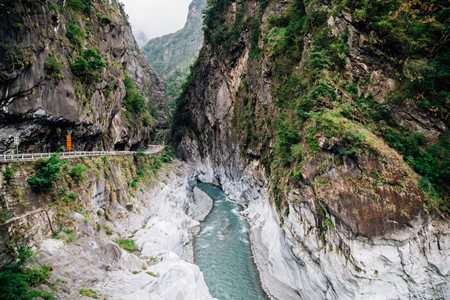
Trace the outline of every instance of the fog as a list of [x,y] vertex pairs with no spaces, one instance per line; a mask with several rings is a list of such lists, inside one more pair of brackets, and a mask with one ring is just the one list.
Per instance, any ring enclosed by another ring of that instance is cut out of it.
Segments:
[[125,6],[125,10],[128,15],[135,37],[141,47],[150,39],[174,32],[182,28],[185,24],[188,12],[188,8],[191,0],[120,0]]

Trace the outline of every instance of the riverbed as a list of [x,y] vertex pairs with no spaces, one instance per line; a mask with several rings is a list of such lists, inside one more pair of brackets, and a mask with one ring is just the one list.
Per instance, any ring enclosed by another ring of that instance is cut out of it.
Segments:
[[245,218],[240,215],[241,207],[227,198],[221,189],[211,184],[199,183],[198,187],[209,195],[214,201],[213,209],[201,224],[201,230],[195,241],[194,251],[195,255],[195,262],[200,268],[203,273],[207,285],[212,296],[220,300],[259,299],[266,299],[262,290],[251,252],[248,235],[248,231],[249,225]]

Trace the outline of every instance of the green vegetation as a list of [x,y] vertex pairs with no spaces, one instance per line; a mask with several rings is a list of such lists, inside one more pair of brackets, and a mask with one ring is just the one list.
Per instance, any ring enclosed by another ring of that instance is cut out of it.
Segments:
[[61,188],[60,188],[57,193],[57,196],[61,197],[60,199],[62,202],[69,203],[73,202],[77,197],[77,195],[75,192],[71,191],[69,193],[69,190],[65,187]]
[[73,166],[70,171],[70,176],[73,176],[71,177],[80,181],[84,179],[84,172],[85,174],[88,170],[87,166],[86,166],[83,164],[78,164],[74,166]]
[[114,242],[116,243],[125,250],[131,253],[136,251],[137,250],[134,240],[126,238],[118,238],[120,239],[115,239]]
[[136,160],[142,157],[143,163],[141,161],[139,164],[140,166],[135,176],[131,180],[127,180],[127,185],[133,188],[137,188],[138,183],[142,180],[148,178],[152,174],[156,174],[159,169],[165,164],[169,163],[173,160],[174,156],[173,151],[170,147],[166,146],[164,151],[153,155],[147,158],[143,153],[137,152],[134,156]]
[[76,240],[77,239],[77,235],[75,229],[67,228],[61,228],[57,230],[56,230],[53,236],[51,237],[54,239],[59,239],[63,240],[67,243],[70,243]]
[[172,120],[174,129],[175,128],[184,126],[191,129],[195,134],[198,130],[194,121],[194,120],[186,106],[188,104],[189,92],[189,88],[193,86],[193,79],[192,70],[194,70],[200,65],[197,61],[191,68],[191,72],[188,76],[182,88],[181,94],[179,96],[176,100],[176,108]]
[[172,110],[176,108],[176,99],[180,94],[183,88],[183,84],[188,78],[190,70],[191,62],[189,62],[184,66],[177,66],[175,70],[165,76],[164,84],[169,106]]
[[136,85],[135,81],[125,72],[124,86],[125,84],[126,94],[123,104],[127,110],[123,113],[128,121],[128,126],[133,127],[140,121],[142,126],[146,127],[151,126],[154,122],[154,112],[150,106],[146,101],[144,97],[141,92]]
[[325,226],[329,228],[333,228],[334,226],[334,224],[331,218],[326,218],[324,222]]
[[8,54],[8,60],[9,64],[8,64],[11,69],[22,70],[32,63],[33,59],[32,58],[32,54],[30,50],[26,48],[20,48],[16,46],[17,47],[12,48]]
[[76,11],[81,12],[86,14],[90,14],[92,12],[93,8],[93,0],[67,0],[67,1],[66,5],[70,8]]
[[13,215],[0,209],[0,223],[4,223],[5,222],[13,217]]
[[8,164],[3,172],[4,179],[8,184],[14,175],[15,171],[15,164]]
[[38,266],[26,267],[25,264],[34,254],[30,248],[22,246],[17,249],[18,261],[17,263],[10,263],[0,268],[0,282],[3,282],[0,286],[0,294],[2,299],[8,300],[21,299],[25,300],[32,299],[43,299],[47,300],[54,299],[54,296],[49,292],[38,289],[37,287],[48,282],[51,274],[51,268],[47,265],[36,267]]
[[67,29],[66,35],[68,39],[72,44],[78,48],[80,48],[83,46],[86,35],[86,34],[83,29],[73,22],[69,22],[66,26],[66,31]]
[[404,1],[395,0],[388,3],[367,1],[363,2],[355,1],[348,1],[347,6],[349,10],[357,10],[360,21],[366,23],[368,28],[373,30],[377,37],[373,39],[373,46],[382,48],[390,60],[397,64],[403,83],[399,90],[399,100],[410,99],[415,99],[416,103],[431,114],[441,118],[448,126],[450,88],[447,83],[450,75],[450,54],[448,49],[445,45],[449,42],[448,32],[450,31],[448,2],[435,0],[425,1],[416,1],[412,0]]
[[52,56],[49,56],[44,63],[44,69],[48,77],[54,79],[60,79],[64,78],[63,72],[63,68],[64,66],[62,62],[56,58]]
[[226,43],[231,43],[236,41],[234,39],[233,41],[226,39],[229,37],[230,33],[226,26],[226,14],[223,12],[226,12],[229,5],[230,5],[230,1],[224,0],[208,0],[208,7],[205,12],[204,23],[204,35],[205,41],[213,45],[223,45]]
[[49,159],[41,160],[35,163],[35,167],[36,173],[32,176],[27,179],[27,181],[31,188],[34,192],[39,194],[51,191],[54,189],[54,183],[59,179],[60,175],[60,170],[61,166],[67,164],[67,160],[59,160],[59,153],[53,153]]
[[136,157],[141,157],[146,155],[144,151],[144,149],[140,148],[134,153],[133,152],[133,156]]
[[112,229],[108,226],[106,225],[104,225],[104,228],[106,235],[112,235],[113,233]]
[[95,299],[100,299],[100,298],[96,292],[91,289],[87,288],[81,288],[79,291],[80,295],[81,295]]
[[103,68],[106,67],[106,63],[103,60],[97,48],[90,48],[82,51],[82,52],[71,65],[72,72],[85,83],[92,82],[98,82],[101,78]]
[[126,90],[126,96],[124,100],[124,105],[127,110],[136,114],[139,114],[143,112],[147,107],[145,100],[140,91],[136,86],[136,84],[134,80],[127,74],[125,76],[124,83]]
[[100,12],[97,12],[96,15],[99,23],[101,27],[104,27],[112,23],[110,16],[101,14]]
[[156,278],[160,277],[159,276],[157,273],[149,271],[146,272],[146,273],[151,276]]
[[239,43],[242,33],[247,31],[251,32],[251,54],[253,56],[259,53],[257,42],[260,32],[260,20],[268,1],[261,1],[259,7],[257,14],[253,17],[250,17],[246,12],[246,2],[237,2],[235,18],[233,24],[228,24],[225,13],[232,2],[227,0],[208,0],[208,4],[204,14],[204,25],[203,29],[205,42],[219,49],[219,52],[224,53],[231,50]]
[[48,1],[50,5],[56,12],[60,12],[60,8],[58,4],[51,0],[49,1]]
[[436,143],[428,143],[423,134],[419,132],[411,132],[411,129],[403,127],[397,128],[386,126],[381,128],[383,135],[390,145],[401,153],[417,172],[423,176],[420,182],[421,186],[427,194],[429,194],[434,201],[433,205],[442,212],[450,213],[450,203],[443,198],[450,193],[447,180],[450,178],[450,134],[448,131],[441,134]]

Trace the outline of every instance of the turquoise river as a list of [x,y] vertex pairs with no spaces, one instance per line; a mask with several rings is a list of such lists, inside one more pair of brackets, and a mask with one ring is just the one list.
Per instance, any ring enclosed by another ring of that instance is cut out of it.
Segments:
[[253,260],[249,243],[248,232],[249,225],[245,218],[240,215],[241,207],[227,198],[221,189],[211,184],[199,183],[198,187],[209,195],[214,201],[214,205],[212,210],[205,220],[201,224],[201,231],[195,241],[195,262],[200,268],[203,273],[210,292],[212,296],[220,300],[249,300],[266,299],[261,288]]

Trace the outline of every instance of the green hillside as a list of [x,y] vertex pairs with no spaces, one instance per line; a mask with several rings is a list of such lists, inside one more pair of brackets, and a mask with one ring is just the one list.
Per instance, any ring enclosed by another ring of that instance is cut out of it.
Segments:
[[190,6],[187,21],[184,28],[172,34],[167,35],[150,40],[142,49],[144,53],[148,58],[152,65],[165,81],[166,91],[169,103],[173,103],[180,92],[181,87],[189,72],[191,66],[195,60],[202,45],[203,41],[202,21],[203,11],[206,6],[206,0],[193,0]]

